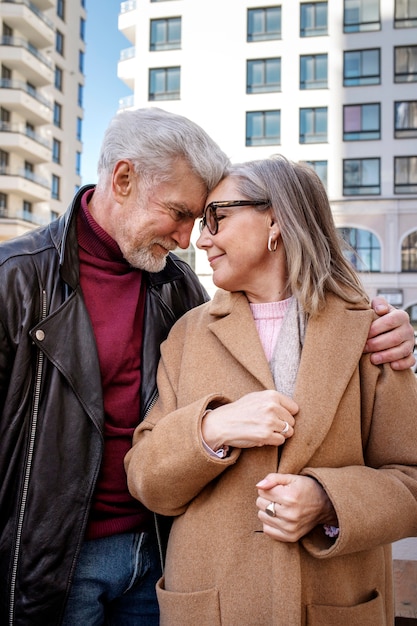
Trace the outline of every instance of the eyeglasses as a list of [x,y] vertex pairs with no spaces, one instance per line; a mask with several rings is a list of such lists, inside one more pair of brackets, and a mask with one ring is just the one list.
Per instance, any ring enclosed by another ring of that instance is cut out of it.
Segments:
[[211,235],[217,234],[219,226],[219,221],[227,215],[217,215],[217,209],[252,206],[270,205],[269,200],[235,200],[233,201],[214,201],[207,205],[207,206],[204,210],[203,216],[199,223],[200,233],[207,226],[208,229]]

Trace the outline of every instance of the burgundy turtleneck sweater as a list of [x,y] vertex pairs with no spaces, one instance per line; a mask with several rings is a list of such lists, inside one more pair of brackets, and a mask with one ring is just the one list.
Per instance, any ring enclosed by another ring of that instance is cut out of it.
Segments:
[[129,495],[123,461],[125,455],[131,446],[133,432],[139,421],[140,413],[141,355],[145,294],[145,284],[141,271],[131,267],[124,259],[118,245],[95,221],[88,210],[87,204],[94,191],[89,189],[83,196],[77,222],[80,268],[80,284],[91,320],[97,346],[101,375],[104,406],[104,454],[90,514],[86,538],[93,539],[125,532],[147,530],[151,517],[150,512]]

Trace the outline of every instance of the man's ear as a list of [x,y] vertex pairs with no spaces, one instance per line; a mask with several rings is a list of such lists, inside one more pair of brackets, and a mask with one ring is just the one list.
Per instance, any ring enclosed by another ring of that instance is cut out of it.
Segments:
[[112,187],[114,198],[121,203],[131,192],[133,184],[133,178],[135,175],[132,162],[128,160],[120,160],[115,165],[112,176]]

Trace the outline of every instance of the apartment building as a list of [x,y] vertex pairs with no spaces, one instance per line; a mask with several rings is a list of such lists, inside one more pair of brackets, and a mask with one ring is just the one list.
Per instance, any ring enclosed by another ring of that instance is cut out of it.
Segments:
[[[417,328],[417,0],[332,0],[326,1],[270,0],[131,0],[120,4],[119,29],[132,44],[120,56],[117,75],[132,89],[132,96],[120,102],[122,107],[158,106],[188,116],[203,126],[235,162],[262,158],[281,152],[292,160],[308,161],[319,174],[327,188],[337,226],[362,259],[357,264],[370,295],[384,294],[394,305],[408,309]],[[195,269],[210,290],[210,270],[203,254],[196,250]]]
[[0,241],[14,237],[49,221],[65,210],[67,203],[81,183],[80,168],[81,164],[85,39],[86,8],[84,0],[0,0],[1,41],[0,46],[1,77],[0,82]]

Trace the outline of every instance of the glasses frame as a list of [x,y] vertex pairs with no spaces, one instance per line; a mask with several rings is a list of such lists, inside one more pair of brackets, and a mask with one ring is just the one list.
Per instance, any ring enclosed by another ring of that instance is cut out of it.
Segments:
[[[214,201],[208,204],[204,209],[203,216],[199,223],[200,234],[207,225],[207,227],[211,235],[217,235],[219,224],[216,211],[219,208],[254,206],[270,206],[270,200],[235,200],[231,201]],[[206,216],[209,212],[213,218],[214,224],[214,229],[212,230],[209,225]]]

